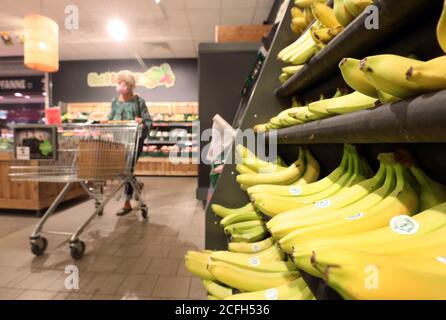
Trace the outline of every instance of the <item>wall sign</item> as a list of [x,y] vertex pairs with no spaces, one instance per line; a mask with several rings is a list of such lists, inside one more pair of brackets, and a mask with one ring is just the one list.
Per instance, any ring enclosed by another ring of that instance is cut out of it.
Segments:
[[[136,79],[137,86],[141,86],[149,89],[153,89],[159,87],[163,87],[170,88],[175,86],[176,77],[168,63],[165,63],[159,66],[154,66],[147,70],[146,72],[142,73],[132,72]],[[87,82],[89,87],[112,87],[116,85],[116,76],[118,72],[110,72],[100,73],[92,72],[87,74]]]
[[0,92],[6,93],[9,92],[39,92],[39,93],[44,91],[44,77],[38,76],[32,76],[30,77],[10,77],[0,78]]

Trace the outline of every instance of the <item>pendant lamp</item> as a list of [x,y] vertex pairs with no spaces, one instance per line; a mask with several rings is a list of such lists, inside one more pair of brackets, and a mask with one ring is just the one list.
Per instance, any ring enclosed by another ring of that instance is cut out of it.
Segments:
[[55,21],[47,17],[36,14],[30,14],[25,16],[24,21],[25,27],[24,50],[24,64],[29,68],[37,71],[46,72],[56,72],[59,68],[59,27]]

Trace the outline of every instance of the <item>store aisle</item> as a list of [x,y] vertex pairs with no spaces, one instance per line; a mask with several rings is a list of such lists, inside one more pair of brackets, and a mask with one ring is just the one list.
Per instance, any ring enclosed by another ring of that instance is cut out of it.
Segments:
[[[30,251],[28,238],[37,219],[32,216],[19,213],[0,212],[0,299],[204,299],[208,296],[197,278],[192,278],[183,265],[183,257],[187,250],[198,250],[204,248],[204,211],[200,202],[195,200],[196,178],[143,178],[150,219],[149,223],[142,222],[139,214],[131,214],[120,219],[114,215],[121,203],[113,200],[106,209],[104,216],[96,219],[80,238],[86,242],[87,252],[83,259],[79,261],[72,260],[69,254],[68,245],[62,237],[48,235],[49,245],[45,255],[41,257],[34,257]],[[93,207],[93,201],[86,201],[65,209],[50,220],[47,228],[69,231],[73,231],[83,218],[89,215]],[[79,290],[69,290],[65,288],[66,273],[65,268],[70,265],[76,265],[79,270]]]

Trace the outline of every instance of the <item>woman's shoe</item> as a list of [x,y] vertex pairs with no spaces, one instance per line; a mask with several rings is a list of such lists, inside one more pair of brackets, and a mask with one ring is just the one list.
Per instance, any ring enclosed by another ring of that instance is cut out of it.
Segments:
[[131,208],[123,208],[119,210],[116,214],[118,216],[124,216],[128,214],[134,210]]

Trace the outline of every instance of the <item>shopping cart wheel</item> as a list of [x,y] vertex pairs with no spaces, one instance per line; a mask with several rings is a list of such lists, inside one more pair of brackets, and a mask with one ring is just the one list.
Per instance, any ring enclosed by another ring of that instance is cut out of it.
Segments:
[[140,209],[142,217],[147,220],[148,218],[148,211],[147,207],[141,207],[141,209]]
[[33,239],[31,243],[31,251],[34,255],[39,256],[43,255],[47,247],[48,243],[47,239],[43,237],[39,237],[34,239]]
[[86,247],[84,242],[79,240],[77,240],[77,241],[70,244],[70,252],[73,259],[78,260],[82,258],[85,252]]

